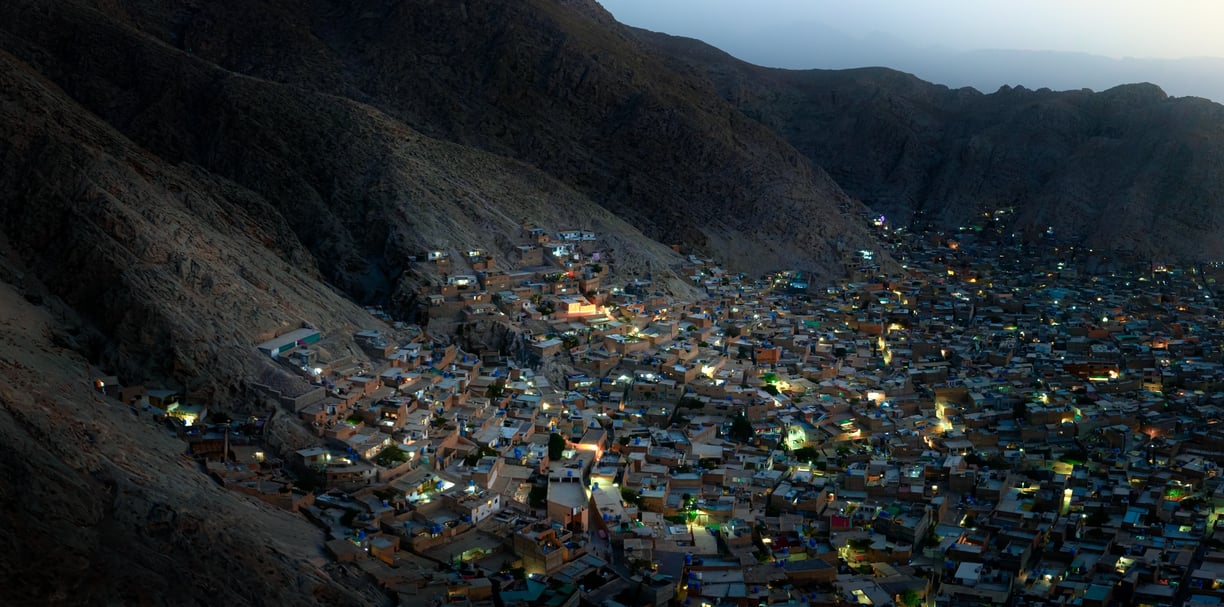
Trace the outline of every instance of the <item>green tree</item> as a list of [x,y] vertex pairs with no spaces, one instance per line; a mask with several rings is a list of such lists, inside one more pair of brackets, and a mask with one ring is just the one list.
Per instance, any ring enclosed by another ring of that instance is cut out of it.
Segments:
[[905,605],[907,607],[917,607],[922,604],[922,597],[918,596],[918,592],[911,590],[907,590],[901,594],[901,605]]
[[567,443],[563,436],[557,433],[552,433],[549,437],[548,447],[550,460],[559,460],[561,459]]
[[480,445],[478,449],[469,454],[463,461],[464,464],[468,466],[473,466],[477,464],[481,458],[488,456],[497,456],[498,452],[494,449],[485,445]]
[[391,445],[379,452],[375,459],[376,463],[382,466],[392,466],[407,460],[407,454],[396,445]]
[[1103,512],[1099,511],[1095,511],[1090,513],[1085,517],[1084,524],[1088,526],[1103,526],[1109,522],[1109,516]]
[[705,403],[701,399],[687,396],[682,396],[677,403],[678,408],[682,408],[699,409],[704,407]]
[[732,419],[728,435],[731,439],[743,442],[748,442],[752,439],[754,432],[752,425],[748,420],[745,414],[741,412]]
[[504,393],[505,385],[497,381],[496,383],[490,384],[486,390],[486,397],[493,399],[499,399]]
[[528,497],[529,504],[534,508],[541,508],[546,506],[547,500],[547,485],[533,485],[529,492]]
[[809,447],[802,447],[795,450],[792,455],[795,460],[808,462],[818,460],[819,454],[816,449]]

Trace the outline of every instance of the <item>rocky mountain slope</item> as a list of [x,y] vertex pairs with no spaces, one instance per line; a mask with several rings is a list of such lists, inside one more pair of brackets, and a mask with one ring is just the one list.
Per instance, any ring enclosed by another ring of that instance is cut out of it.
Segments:
[[947,229],[993,221],[996,213],[1011,230],[1032,235],[1053,227],[1056,235],[1104,249],[1129,250],[1143,255],[1217,259],[1224,257],[1224,244],[1218,239],[1224,220],[1224,106],[1197,98],[1171,98],[1151,84],[1127,85],[1099,93],[1005,88],[987,95],[970,89],[952,90],[888,69],[786,71],[751,66],[698,41],[636,30],[638,38],[670,57],[674,66],[705,77],[726,101],[781,135],[816,164],[825,168],[848,193],[903,223],[916,215]]
[[131,381],[173,386],[230,411],[253,404],[252,381],[281,373],[252,348],[259,340],[307,322],[334,336],[379,324],[353,302],[384,301],[413,292],[422,278],[408,271],[407,257],[437,246],[456,252],[479,246],[506,260],[522,224],[595,230],[615,253],[618,272],[650,274],[660,287],[685,292],[666,277],[678,259],[671,242],[716,255],[747,271],[789,267],[837,272],[840,248],[870,246],[869,235],[846,217],[860,208],[782,139],[718,98],[703,82],[672,70],[589,2],[414,2],[372,6],[304,0],[208,2],[133,0],[0,2],[0,363],[0,499],[9,515],[0,522],[0,539],[17,550],[0,558],[0,584],[16,604],[378,604],[382,598],[317,564],[321,535],[305,523],[217,488],[181,455],[183,446],[156,425],[88,389],[95,368]]
[[[0,282],[0,444],[0,505],[6,513],[0,520],[0,539],[7,548],[0,562],[5,605],[283,605],[379,605],[387,601],[355,581],[335,575],[320,551],[321,533],[302,518],[238,496],[218,487],[182,454],[183,444],[147,417],[134,417],[128,410],[90,391],[84,370],[88,361],[53,341],[63,335],[63,309],[30,304],[30,293]],[[14,270],[1,259],[5,272]]]
[[0,501],[6,514],[0,521],[0,540],[8,548],[0,560],[0,579],[6,604],[378,604],[382,597],[348,587],[319,566],[321,534],[304,520],[223,491],[183,456],[184,444],[147,416],[92,391],[94,363],[134,380],[174,381],[213,403],[232,403],[244,396],[244,378],[268,371],[269,363],[253,354],[252,335],[315,319],[337,331],[375,324],[362,310],[320,282],[308,255],[258,196],[187,167],[172,167],[145,152],[70,101],[62,91],[7,53],[0,54],[0,270]]
[[[630,267],[661,271],[676,260],[669,250],[644,238],[640,231],[549,176],[520,162],[424,136],[369,104],[330,93],[239,74],[162,43],[116,20],[101,18],[92,8],[59,2],[48,13],[3,6],[6,44],[37,70],[54,78],[72,98],[158,158],[191,166],[254,191],[271,207],[273,223],[281,224],[312,254],[322,277],[359,301],[378,300],[396,291],[408,256],[436,246],[458,251],[471,247],[485,248],[503,258],[522,224],[531,223],[555,229],[580,224],[627,243],[618,256]],[[283,56],[293,57],[295,49],[287,47]]]
[[[3,8],[11,49],[61,85],[78,102],[160,157],[200,166],[262,194],[280,210],[323,265],[323,275],[348,292],[378,292],[378,274],[394,275],[403,243],[430,226],[396,231],[397,210],[435,200],[435,214],[449,213],[456,181],[479,179],[476,188],[518,187],[519,197],[491,196],[492,203],[511,217],[539,184],[592,200],[659,241],[722,256],[745,271],[794,266],[836,272],[840,258],[831,241],[870,247],[870,237],[844,213],[858,209],[830,179],[774,134],[723,101],[702,81],[674,71],[592,2],[409,2],[378,5],[299,0],[207,3],[141,0],[90,3],[59,2],[43,12],[16,5]],[[453,171],[435,176],[415,165],[398,181],[388,174],[387,160],[398,152],[386,140],[420,134],[416,157]],[[355,222],[370,226],[363,238],[352,237]],[[505,158],[517,159],[543,172],[534,172]],[[485,166],[462,166],[461,155]],[[474,155],[473,147],[498,156]]]

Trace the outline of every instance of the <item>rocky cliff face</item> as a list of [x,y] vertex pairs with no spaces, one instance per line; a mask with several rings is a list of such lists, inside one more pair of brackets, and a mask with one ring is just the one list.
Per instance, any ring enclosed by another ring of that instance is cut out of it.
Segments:
[[948,229],[993,222],[997,211],[1009,230],[1032,235],[1053,226],[1055,235],[1103,249],[1134,251],[1142,255],[1219,259],[1224,253],[1218,234],[1224,223],[1224,106],[1196,98],[1171,98],[1151,84],[1128,85],[1098,93],[1004,88],[988,95],[970,89],[952,90],[888,69],[785,71],[751,66],[694,40],[638,31],[638,38],[667,54],[677,68],[698,71],[734,106],[781,135],[816,164],[825,168],[849,194],[904,223],[914,216]]

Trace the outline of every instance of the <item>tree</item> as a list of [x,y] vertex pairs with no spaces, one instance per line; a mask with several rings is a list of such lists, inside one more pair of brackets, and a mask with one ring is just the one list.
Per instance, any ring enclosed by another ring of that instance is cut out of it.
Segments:
[[468,466],[475,466],[481,458],[488,456],[497,456],[498,452],[494,449],[485,445],[480,445],[478,449],[469,454],[463,461],[464,464]]
[[407,460],[407,454],[396,445],[392,445],[385,448],[376,456],[375,460],[377,464],[385,467],[389,467]]
[[900,595],[900,603],[908,607],[917,607],[922,604],[922,598],[914,589],[908,589]]
[[504,393],[504,384],[499,382],[490,384],[486,390],[486,397],[493,399],[499,399]]
[[567,443],[563,436],[557,433],[550,433],[548,447],[550,460],[559,460],[561,459]]
[[819,457],[819,453],[813,447],[802,447],[795,450],[792,455],[795,460],[800,461],[807,461],[809,462],[814,461]]
[[732,419],[728,435],[731,439],[743,442],[748,442],[752,439],[754,431],[752,425],[748,420],[745,414],[741,412]]
[[1099,511],[1090,512],[1086,518],[1085,516],[1084,523],[1087,526],[1094,526],[1092,527],[1103,526],[1109,522],[1109,516],[1103,512]]
[[684,396],[679,399],[677,404],[678,408],[702,409],[705,404],[701,399],[687,396]]
[[541,508],[546,506],[547,502],[547,485],[533,485],[529,492],[528,497],[529,504],[534,508]]

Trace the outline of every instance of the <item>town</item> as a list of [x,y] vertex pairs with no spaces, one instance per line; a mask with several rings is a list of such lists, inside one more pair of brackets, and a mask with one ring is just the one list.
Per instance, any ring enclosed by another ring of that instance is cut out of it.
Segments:
[[273,415],[291,419],[311,441],[293,450],[267,440],[268,417],[241,415],[173,390],[126,385],[117,377],[95,377],[95,386],[150,421],[173,427],[201,469],[223,487],[305,516],[324,531],[320,554],[376,584],[401,605],[530,606],[735,606],[1218,605],[1224,598],[1224,545],[1214,535],[1224,496],[1218,465],[1224,444],[1218,404],[1224,388],[1224,325],[1213,295],[1222,268],[1098,254],[1046,238],[1024,245],[994,227],[1004,210],[953,233],[895,229],[884,217],[867,217],[898,269],[883,269],[872,251],[844,251],[847,280],[824,286],[796,269],[758,278],[728,273],[715,260],[692,255],[677,272],[705,297],[681,302],[654,290],[649,276],[611,282],[615,259],[592,231],[523,227],[515,259],[501,260],[479,250],[424,250],[415,263],[431,322],[453,318],[456,335],[509,326],[515,333],[501,348],[469,352],[460,340],[370,309],[389,329],[339,336],[311,326],[254,340],[251,345],[285,372],[257,385]]

